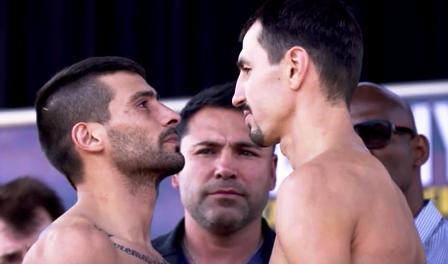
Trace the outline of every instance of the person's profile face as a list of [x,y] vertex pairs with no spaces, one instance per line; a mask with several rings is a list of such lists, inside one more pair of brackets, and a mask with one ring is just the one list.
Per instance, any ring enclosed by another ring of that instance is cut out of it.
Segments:
[[285,108],[278,105],[284,106],[289,104],[291,98],[285,93],[287,85],[286,84],[284,68],[282,62],[273,64],[269,61],[268,53],[262,46],[258,40],[262,30],[262,26],[260,22],[255,22],[246,34],[243,40],[243,45],[237,63],[240,70],[232,102],[236,107],[243,107],[245,116],[246,122],[250,129],[252,137],[255,143],[261,146],[266,146],[278,143],[279,138],[276,132],[278,126],[283,124],[278,119],[284,116]]
[[188,131],[181,140],[181,151],[185,157],[185,168],[173,178],[173,185],[179,189],[183,205],[191,216],[203,226],[210,226],[213,222],[214,226],[227,226],[231,230],[241,228],[255,218],[259,218],[268,198],[268,193],[275,185],[275,162],[272,152],[272,148],[260,148],[251,141],[248,135],[248,130],[244,122],[242,113],[236,110],[208,107],[196,113],[188,122]]
[[[387,143],[378,148],[370,149],[370,151],[375,157],[379,159],[386,168],[394,181],[402,190],[406,190],[410,186],[413,175],[413,162],[411,142],[412,136],[406,133],[398,134],[392,132]],[[374,97],[359,99],[355,95],[352,100],[350,107],[353,125],[359,124],[363,122],[375,120],[386,120],[391,124],[395,126],[406,127],[412,127],[412,123],[405,110],[397,106],[393,107],[380,97]]]
[[158,100],[156,90],[148,85],[144,79],[139,75],[125,72],[116,72],[118,73],[108,75],[101,77],[101,81],[105,82],[114,92],[115,96],[109,104],[109,109],[111,116],[110,120],[105,125],[107,132],[107,139],[112,150],[110,152],[113,160],[121,171],[128,175],[135,171],[157,171],[167,176],[177,172],[183,167],[183,158],[179,151],[179,145],[175,128],[179,121],[179,115],[175,112],[164,105]]

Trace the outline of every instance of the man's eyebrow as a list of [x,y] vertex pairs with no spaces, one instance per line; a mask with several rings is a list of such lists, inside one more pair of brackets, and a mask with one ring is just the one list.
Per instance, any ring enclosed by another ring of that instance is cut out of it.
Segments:
[[237,142],[233,144],[234,147],[239,148],[249,148],[253,149],[260,150],[263,148],[261,147],[260,147],[254,144],[255,143],[241,142]]
[[244,58],[240,57],[239,57],[237,62],[236,65],[238,68],[238,69],[242,69],[244,66],[245,64],[246,66],[247,62]]
[[193,147],[202,146],[207,146],[216,147],[221,146],[221,144],[217,142],[208,140],[204,140],[206,141],[201,141],[193,145]]
[[[257,149],[261,149],[263,148],[259,147],[256,145],[255,144],[242,141],[238,141],[231,144],[231,147],[234,148],[239,148],[237,149],[246,148]],[[206,141],[201,141],[193,145],[193,147],[201,146],[218,147],[222,146],[223,144],[220,143],[215,141],[205,140]]]
[[155,91],[151,90],[143,90],[145,91],[141,91],[137,92],[131,96],[130,101],[132,102],[137,100],[142,97],[148,97],[155,98],[157,97],[157,93]]

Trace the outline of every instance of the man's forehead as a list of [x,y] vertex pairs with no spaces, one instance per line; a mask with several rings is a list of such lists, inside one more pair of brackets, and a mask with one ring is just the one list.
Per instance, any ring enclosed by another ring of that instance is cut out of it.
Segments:
[[245,42],[250,42],[254,40],[257,40],[263,27],[260,21],[256,20],[251,26],[246,33],[243,39],[243,45],[244,43]]
[[110,78],[106,83],[113,92],[114,93],[114,97],[110,103],[111,105],[120,104],[125,104],[130,103],[139,99],[143,97],[152,97],[157,98],[157,91],[151,86],[142,78],[137,75],[116,75],[117,78],[112,82]]
[[386,107],[377,101],[375,100],[361,100],[351,103],[350,112],[353,119],[388,119],[389,113],[390,115],[391,109],[388,107]]
[[351,111],[355,111],[356,112],[362,110],[366,110],[371,109],[372,111],[391,108],[392,107],[396,105],[396,104],[391,103],[391,101],[384,97],[380,96],[370,96],[366,94],[365,96],[361,96],[353,97],[350,106]]
[[350,107],[350,111],[354,122],[366,120],[371,119],[384,119],[396,123],[403,125],[412,125],[411,116],[407,109],[405,104],[400,101],[395,100],[395,98],[387,96],[383,93],[379,92],[371,92],[366,92],[358,93],[358,96],[354,96],[351,103]]
[[255,146],[250,139],[247,131],[237,132],[239,131],[230,132],[226,130],[221,130],[216,127],[205,122],[201,122],[201,125],[197,124],[191,127],[188,132],[180,141],[188,141],[192,145],[202,144],[233,145],[237,144],[242,145],[251,145]]
[[155,92],[155,89],[149,85],[143,77],[135,73],[126,71],[119,71],[100,75],[98,78],[98,80],[104,83],[117,92],[120,92],[128,90],[138,90],[142,88],[151,90]]
[[215,142],[221,144],[233,144],[237,142],[244,144],[256,146],[251,140],[249,135],[250,131],[245,122],[243,113],[235,108],[225,108],[212,106],[210,107],[204,107],[193,115],[187,122],[187,130],[185,134],[181,139],[181,145],[190,145],[196,144],[199,142]]
[[262,29],[262,24],[258,21],[256,21],[249,29],[243,39],[243,48],[240,54],[240,57],[245,55],[244,54],[255,46],[259,44],[258,42],[258,38]]
[[222,131],[217,130],[209,127],[211,129],[203,130],[197,130],[194,132],[189,134],[194,141],[199,142],[213,142],[225,144],[237,144],[235,143],[241,144],[254,145],[250,139],[248,135],[239,133],[230,133]]

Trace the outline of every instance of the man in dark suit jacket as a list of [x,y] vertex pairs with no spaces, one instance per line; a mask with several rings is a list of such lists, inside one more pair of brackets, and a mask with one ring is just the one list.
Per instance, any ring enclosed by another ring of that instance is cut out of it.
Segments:
[[275,235],[261,215],[268,201],[269,191],[275,187],[277,158],[272,147],[264,148],[256,146],[251,140],[241,111],[233,107],[231,101],[234,91],[235,83],[229,83],[204,90],[190,100],[181,113],[181,122],[178,126],[181,151],[185,158],[185,166],[183,170],[172,177],[172,185],[180,191],[181,199],[185,209],[185,216],[173,231],[154,240],[153,245],[169,263],[269,263]]

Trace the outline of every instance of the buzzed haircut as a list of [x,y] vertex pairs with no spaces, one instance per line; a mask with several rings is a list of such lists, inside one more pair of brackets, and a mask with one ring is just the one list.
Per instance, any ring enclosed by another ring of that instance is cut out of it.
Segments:
[[145,78],[145,70],[135,62],[127,58],[108,56],[106,57],[91,57],[76,63],[60,71],[55,75],[38,91],[35,105],[37,117],[37,125],[41,146],[48,159],[60,172],[64,174],[74,188],[76,183],[82,180],[83,167],[79,156],[74,147],[71,137],[72,127],[79,122],[91,122],[106,123],[110,118],[108,107],[109,103],[114,97],[113,91],[102,82],[98,80],[99,76],[120,71],[135,73]]
[[217,85],[213,86],[209,88],[203,90],[190,99],[185,106],[180,112],[181,120],[177,127],[177,131],[180,138],[182,138],[188,131],[188,122],[195,114],[201,110],[206,107],[214,107],[228,109],[232,109],[236,111],[240,110],[232,105],[232,99],[235,89],[236,82],[230,82],[225,84]]
[[26,176],[18,178],[0,186],[0,217],[16,231],[25,234],[33,231],[34,219],[37,207],[45,210],[53,221],[65,211],[60,198],[53,190],[41,181],[35,178]]
[[354,17],[343,3],[337,0],[267,0],[247,22],[240,35],[240,41],[255,22],[259,21],[263,27],[258,39],[259,43],[266,51],[271,64],[278,64],[289,49],[295,46],[301,46],[308,52],[317,69],[321,82],[325,88],[325,93],[328,101],[333,102],[343,99],[347,105],[360,77],[362,65],[363,45],[361,30]]

